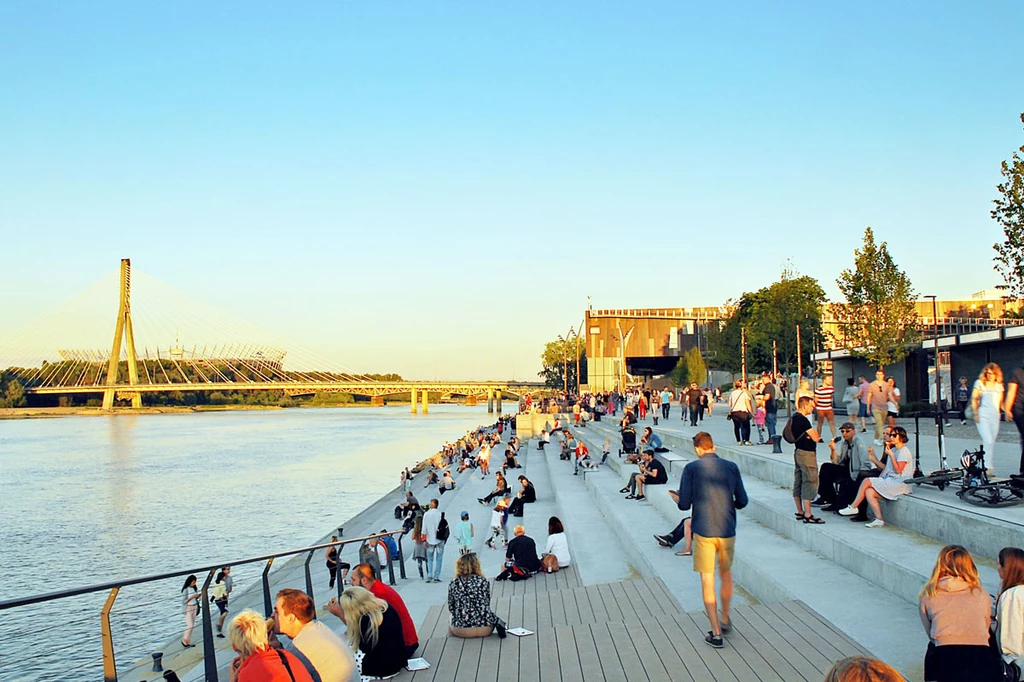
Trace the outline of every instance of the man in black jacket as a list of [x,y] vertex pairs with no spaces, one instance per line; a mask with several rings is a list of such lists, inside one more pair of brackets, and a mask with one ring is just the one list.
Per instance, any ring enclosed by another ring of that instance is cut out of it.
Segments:
[[510,540],[507,546],[506,559],[512,559],[517,566],[530,573],[538,572],[542,566],[537,553],[536,543],[533,539],[525,535],[525,528],[521,524],[514,527],[514,538]]

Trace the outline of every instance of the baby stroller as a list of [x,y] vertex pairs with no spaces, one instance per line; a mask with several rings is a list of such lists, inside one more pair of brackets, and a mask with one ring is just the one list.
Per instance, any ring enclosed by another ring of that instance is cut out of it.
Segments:
[[638,454],[636,442],[636,431],[630,426],[626,426],[621,432],[621,446],[619,450],[619,454],[620,458],[624,454]]

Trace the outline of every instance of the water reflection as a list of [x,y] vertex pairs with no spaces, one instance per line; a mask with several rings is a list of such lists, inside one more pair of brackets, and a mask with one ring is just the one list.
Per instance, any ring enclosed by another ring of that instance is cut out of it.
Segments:
[[[443,442],[486,420],[484,409],[432,405],[429,418],[410,419],[407,408],[292,410],[272,413],[250,412],[150,415],[1,422],[4,446],[0,453],[0,585],[0,598],[52,591],[113,579],[181,570],[313,543],[397,485],[400,470],[434,453]],[[67,659],[97,664],[93,674],[75,675],[76,679],[98,678],[96,598],[87,609],[56,601],[51,608],[29,607],[4,613],[7,632],[26,633],[24,637],[7,638],[0,659],[0,680],[67,679]],[[114,621],[115,641],[127,651],[146,651],[181,634],[180,580],[174,585],[153,584],[123,591]],[[258,576],[254,568],[251,576],[239,569],[235,584],[243,586]],[[90,650],[69,652],[66,648],[80,641]],[[135,660],[128,653],[118,663]]]

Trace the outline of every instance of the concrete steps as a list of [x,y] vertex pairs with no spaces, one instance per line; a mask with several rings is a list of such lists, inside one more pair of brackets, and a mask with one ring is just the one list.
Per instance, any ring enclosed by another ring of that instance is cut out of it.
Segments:
[[[784,505],[786,492],[747,475],[744,480],[752,499],[765,508],[757,514],[777,515],[781,521],[788,514],[789,536],[759,522],[756,515],[741,512],[733,574],[739,588],[735,604],[802,600],[872,651],[907,674],[920,676],[921,659],[928,642],[917,615],[916,601],[905,598],[910,585],[915,582],[912,569],[906,569],[890,583],[904,582],[903,593],[899,596],[861,576],[834,559],[843,559],[843,552],[835,552],[834,558],[826,558],[799,541],[810,542],[811,533],[837,524],[810,527],[796,522]],[[635,468],[616,457],[613,451],[609,467],[585,477],[597,505],[642,573],[661,576],[685,610],[701,609],[699,576],[692,571],[692,560],[657,546],[651,534],[668,532],[686,513],[680,512],[665,491],[677,487],[677,475],[666,486],[651,487],[644,502],[627,501],[618,492]],[[602,429],[587,430],[582,436],[592,450],[605,436]],[[873,555],[864,548],[852,547],[848,553],[852,558],[861,550],[859,561],[866,566]],[[931,551],[930,562],[934,562],[936,550],[921,550],[921,556]],[[923,579],[916,581],[915,596],[923,583]],[[859,527],[865,533],[879,533]]]

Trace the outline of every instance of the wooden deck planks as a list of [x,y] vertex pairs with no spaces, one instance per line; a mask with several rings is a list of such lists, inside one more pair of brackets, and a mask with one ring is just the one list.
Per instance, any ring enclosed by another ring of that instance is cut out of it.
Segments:
[[589,626],[591,631],[597,652],[603,675],[602,679],[608,682],[627,682],[626,672],[617,653],[615,644],[606,624],[600,623]]
[[575,639],[583,682],[602,682],[605,678],[598,653],[597,645],[594,639],[589,623],[583,623],[571,626],[572,632]]
[[[732,616],[735,632],[741,634],[758,652],[779,676],[788,681],[820,682],[822,673],[813,666],[780,635],[768,626],[749,610],[742,607],[733,608]],[[735,638],[735,634],[729,637]]]
[[759,604],[747,607],[763,621],[767,627],[776,632],[792,646],[796,653],[802,656],[823,675],[831,666],[835,658],[830,659],[827,655],[809,645],[789,624],[787,620],[779,618],[777,614],[769,608],[768,604]]
[[627,679],[631,681],[640,680],[646,680],[647,676],[642,663],[629,635],[627,625],[621,622],[610,622],[605,625],[610,633],[613,644]]
[[522,626],[535,632],[534,636],[464,640],[447,637],[448,619],[446,605],[431,607],[421,625],[422,654],[433,666],[416,674],[404,672],[397,678],[406,682],[501,682],[505,680],[538,680],[544,682],[646,681],[651,682],[818,682],[836,659],[867,652],[803,602],[784,602],[736,607],[732,615],[734,627],[723,650],[714,650],[703,641],[708,624],[703,612],[683,613],[660,579],[623,581],[609,584],[581,586],[575,571],[540,575],[528,581],[497,583],[491,595],[494,612],[512,627]]
[[784,606],[798,617],[802,618],[816,628],[815,621],[830,631],[834,636],[828,638],[844,653],[844,656],[871,655],[868,651],[852,640],[833,624],[801,601],[784,602]]
[[583,682],[583,673],[575,636],[571,626],[562,624],[555,627],[554,633],[557,646],[558,660],[558,665],[560,672],[560,682]]

